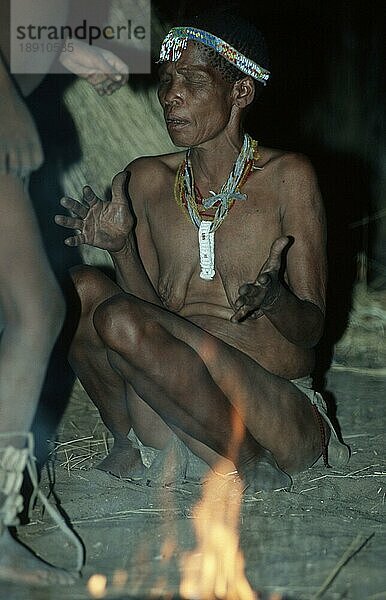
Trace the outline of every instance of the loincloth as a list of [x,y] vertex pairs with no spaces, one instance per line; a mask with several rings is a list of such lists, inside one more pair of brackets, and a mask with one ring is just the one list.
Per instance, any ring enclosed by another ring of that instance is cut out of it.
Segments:
[[324,445],[323,432],[322,435],[322,455],[316,464],[320,462],[324,457],[324,461],[328,466],[335,467],[342,467],[346,465],[350,457],[350,448],[340,440],[336,430],[328,416],[326,403],[323,397],[320,393],[315,391],[312,387],[312,380],[310,376],[290,380],[310,401],[312,405],[317,412],[328,425],[330,429],[330,437],[326,447],[326,456],[323,456]]

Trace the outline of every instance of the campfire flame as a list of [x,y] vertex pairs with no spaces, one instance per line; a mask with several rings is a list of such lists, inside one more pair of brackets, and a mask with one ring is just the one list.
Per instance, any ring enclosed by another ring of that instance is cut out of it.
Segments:
[[[240,414],[235,409],[232,414],[232,434],[229,446],[229,456],[232,462],[224,458],[220,459],[204,483],[202,497],[193,509],[194,525],[198,546],[191,552],[185,554],[181,560],[182,576],[179,589],[181,597],[190,600],[258,600],[259,596],[251,587],[246,577],[244,569],[244,558],[239,545],[239,517],[244,485],[233,464],[238,455],[245,433],[245,426]],[[229,471],[230,463],[234,468]]]
[[[232,415],[232,436],[229,447],[230,460],[223,458],[213,468],[203,485],[202,499],[193,508],[194,523],[197,545],[193,551],[184,554],[181,561],[182,574],[179,589],[180,596],[187,600],[261,600],[260,594],[253,590],[245,574],[245,559],[239,544],[239,525],[241,504],[245,485],[233,464],[237,458],[245,433],[242,407],[239,407],[240,412],[235,410]],[[280,600],[282,596],[274,594],[270,600]],[[234,468],[229,470],[230,465]]]
[[235,472],[225,475],[217,474],[223,472],[227,462],[220,461],[215,472],[208,477],[204,484],[202,498],[193,509],[194,524],[197,541],[197,547],[191,552],[184,555],[181,562],[182,570],[182,577],[179,590],[182,597],[191,600],[258,600],[259,595],[253,591],[244,573],[244,558],[239,546],[238,526],[243,484]]

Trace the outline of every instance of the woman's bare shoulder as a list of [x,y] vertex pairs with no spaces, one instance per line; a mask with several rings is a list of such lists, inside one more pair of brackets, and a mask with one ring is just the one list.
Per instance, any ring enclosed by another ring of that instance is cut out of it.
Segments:
[[132,176],[141,180],[150,178],[155,178],[155,181],[159,182],[159,178],[169,174],[169,175],[175,173],[185,154],[182,151],[168,154],[152,156],[145,156],[137,158],[127,165],[126,170],[130,172]]

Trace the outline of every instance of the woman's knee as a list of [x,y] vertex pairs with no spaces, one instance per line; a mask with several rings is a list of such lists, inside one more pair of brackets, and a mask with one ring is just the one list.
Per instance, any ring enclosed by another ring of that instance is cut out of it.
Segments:
[[159,327],[157,323],[145,316],[138,305],[138,303],[133,296],[126,294],[118,294],[100,304],[94,312],[93,321],[96,331],[107,347],[117,352],[138,357],[151,354],[151,349],[152,341],[155,337],[155,329]]

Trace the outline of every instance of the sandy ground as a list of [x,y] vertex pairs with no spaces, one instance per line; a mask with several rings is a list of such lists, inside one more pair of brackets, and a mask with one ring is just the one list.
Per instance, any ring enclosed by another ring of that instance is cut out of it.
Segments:
[[[386,379],[384,372],[334,366],[328,373],[327,388],[337,400],[338,416],[345,439],[352,449],[350,464],[342,471],[315,467],[295,477],[291,492],[281,491],[246,497],[242,505],[240,524],[240,544],[245,555],[247,576],[252,586],[266,597],[276,591],[293,600],[329,599],[378,600],[386,598],[385,558],[386,458],[384,404]],[[87,582],[92,573],[100,573],[107,576],[107,598],[163,598],[178,594],[180,561],[183,552],[195,547],[192,509],[200,497],[203,486],[191,483],[169,488],[142,487],[111,477],[91,467],[105,454],[109,440],[95,410],[80,386],[75,386],[71,402],[61,424],[49,469],[54,476],[54,491],[86,548],[87,559],[82,578],[71,588],[30,588],[5,584],[0,585],[1,600],[73,600],[89,598]],[[70,568],[76,563],[73,548],[39,505],[35,508],[31,523],[19,529],[21,538],[42,556],[58,565]],[[127,574],[127,582],[119,589],[119,573],[123,569]],[[45,470],[41,486],[48,491],[49,478]]]

